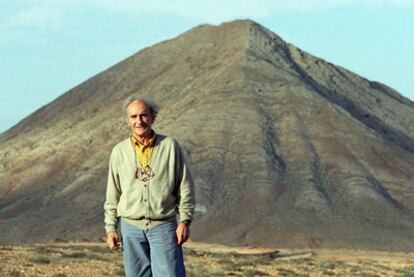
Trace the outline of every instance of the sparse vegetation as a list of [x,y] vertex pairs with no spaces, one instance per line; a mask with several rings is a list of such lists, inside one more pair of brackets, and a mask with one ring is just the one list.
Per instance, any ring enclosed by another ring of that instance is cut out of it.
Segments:
[[396,272],[396,276],[401,277],[410,277],[414,276],[414,267],[412,264],[411,266],[407,266],[397,270]]
[[[271,254],[241,254],[230,251],[214,251],[210,249],[196,249],[184,248],[187,277],[217,276],[278,276],[301,277],[326,276],[358,276],[371,277],[394,276],[405,277],[414,276],[414,253],[407,253],[397,262],[393,262],[394,257],[392,253],[389,254],[389,260],[385,261],[375,259],[375,254],[366,255],[359,258],[354,256],[351,252],[341,258],[325,253],[324,259],[319,252],[309,252],[304,257],[303,252],[295,254],[294,251],[285,255],[276,256]],[[16,246],[0,246],[0,260],[2,264],[0,268],[0,276],[22,277],[27,276],[50,276],[54,277],[81,276],[91,277],[98,276],[125,276],[122,260],[122,255],[120,251],[116,252],[109,251],[103,244],[67,244],[55,244],[28,246],[24,247]]]

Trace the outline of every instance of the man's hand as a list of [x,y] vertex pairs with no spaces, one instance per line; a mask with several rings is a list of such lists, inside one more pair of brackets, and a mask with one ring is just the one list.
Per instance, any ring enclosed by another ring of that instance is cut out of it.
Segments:
[[190,235],[190,227],[186,224],[182,222],[178,225],[176,232],[177,238],[177,244],[180,246],[186,242],[189,239]]
[[109,232],[107,235],[107,243],[108,245],[111,250],[118,250],[120,246],[119,239],[119,237],[118,232],[114,231],[113,232]]

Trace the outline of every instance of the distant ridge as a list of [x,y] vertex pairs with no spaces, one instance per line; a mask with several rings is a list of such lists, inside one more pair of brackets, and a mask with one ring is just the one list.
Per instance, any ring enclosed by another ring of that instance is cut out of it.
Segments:
[[334,247],[400,250],[414,250],[414,103],[386,85],[369,80],[299,49],[264,27],[250,20],[238,20],[216,26],[206,25],[198,26],[179,36],[144,49],[65,93],[29,116],[0,136],[0,213],[1,243],[45,242],[51,239],[94,239],[103,236],[103,207],[108,161],[111,148],[129,133],[123,122],[120,104],[128,95],[136,94],[154,99],[162,108],[154,126],[157,132],[176,137],[182,144],[196,181],[197,218],[192,226],[192,240],[226,244],[277,247]]

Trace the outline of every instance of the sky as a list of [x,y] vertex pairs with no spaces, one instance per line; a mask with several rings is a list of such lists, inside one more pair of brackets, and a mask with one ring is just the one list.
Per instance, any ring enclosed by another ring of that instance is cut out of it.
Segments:
[[144,48],[166,39],[173,38],[195,26],[206,23],[215,25],[237,19],[251,19],[273,31],[285,40],[318,57],[346,68],[370,80],[378,81],[395,89],[404,96],[414,100],[414,0],[215,0],[153,0],[149,1],[129,0],[0,0],[0,133],[5,131],[36,110],[77,85]]

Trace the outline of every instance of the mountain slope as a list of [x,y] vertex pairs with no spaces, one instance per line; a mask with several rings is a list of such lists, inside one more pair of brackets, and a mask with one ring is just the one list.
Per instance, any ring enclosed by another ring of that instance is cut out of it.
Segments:
[[414,103],[382,84],[367,80],[347,70],[317,58],[287,43],[267,29],[251,21],[236,21],[216,26],[205,25],[194,28],[172,40],[165,41],[143,50],[81,84],[34,113],[0,136],[0,227],[4,232],[0,241],[29,242],[59,237],[73,239],[103,236],[102,212],[108,158],[111,148],[120,140],[128,136],[120,104],[128,95],[136,94],[156,100],[162,108],[154,126],[157,132],[177,137],[183,146],[195,178],[198,216],[193,225],[192,236],[194,240],[229,244],[298,247],[317,246],[406,249],[412,247],[414,224],[414,185]]

